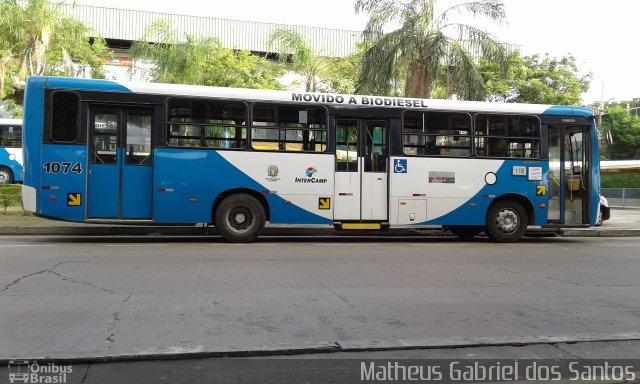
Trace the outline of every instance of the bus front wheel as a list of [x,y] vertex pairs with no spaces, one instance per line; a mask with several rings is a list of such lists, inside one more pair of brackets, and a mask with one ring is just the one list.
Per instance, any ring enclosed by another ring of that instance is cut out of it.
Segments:
[[255,198],[247,194],[237,194],[225,197],[216,210],[215,215],[215,226],[224,239],[230,242],[241,243],[245,243],[253,241],[257,238],[265,224],[265,213],[262,204]]
[[0,167],[0,184],[11,184],[15,181],[14,180],[13,174],[11,170],[5,167]]
[[508,200],[504,200],[498,202],[490,208],[487,218],[487,227],[486,229],[488,236],[498,242],[506,243],[515,242],[521,239],[527,227],[528,221],[527,213],[519,202]]

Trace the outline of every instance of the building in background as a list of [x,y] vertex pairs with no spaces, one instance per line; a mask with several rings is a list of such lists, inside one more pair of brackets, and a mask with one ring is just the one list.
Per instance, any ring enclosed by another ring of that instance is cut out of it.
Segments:
[[[62,4],[62,10],[95,31],[104,38],[114,54],[105,67],[106,79],[140,80],[132,69],[134,65],[149,65],[149,63],[132,63],[130,49],[133,42],[143,37],[147,26],[156,21],[164,19],[169,21],[176,32],[178,39],[184,39],[185,34],[218,38],[223,44],[225,48],[247,50],[260,55],[269,55],[268,41],[273,31],[282,24],[234,20],[215,18],[102,7],[74,4]],[[316,52],[328,57],[344,57],[354,52],[356,48],[356,43],[360,41],[361,32],[326,28],[286,25],[302,35],[312,46]]]

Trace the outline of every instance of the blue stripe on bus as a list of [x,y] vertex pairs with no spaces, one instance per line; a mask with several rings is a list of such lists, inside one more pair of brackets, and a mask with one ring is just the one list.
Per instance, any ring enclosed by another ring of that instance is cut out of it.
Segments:
[[556,115],[575,116],[579,116],[587,118],[590,118],[594,116],[594,112],[591,108],[570,106],[552,106],[543,112],[543,114],[548,115]]
[[[547,221],[547,209],[538,207],[540,203],[548,206],[549,185],[544,180],[548,180],[548,162],[542,161],[506,160],[496,174],[497,182],[493,185],[486,185],[474,196],[459,207],[449,213],[429,221],[419,224],[428,225],[459,225],[482,226],[486,225],[486,214],[491,203],[497,198],[506,194],[519,195],[526,198],[532,203],[535,215],[535,225],[544,225]],[[512,176],[513,166],[542,167],[542,181],[530,181],[527,176]],[[547,196],[536,196],[536,185],[546,185]]]
[[[600,172],[600,156],[599,145],[591,145],[592,152],[589,172],[591,176],[591,185],[590,192],[591,190],[590,203],[590,225],[597,225],[598,210],[600,198],[601,179]],[[591,143],[599,143],[598,132],[594,124],[591,127]]]
[[99,91],[110,91],[131,93],[131,90],[119,83],[113,81],[97,79],[80,79],[61,77],[47,77],[46,79],[48,87],[55,88],[62,88],[70,90],[77,89],[85,89]]
[[[215,151],[207,150],[186,150],[158,148],[155,152],[154,165],[155,169],[154,180],[154,221],[164,223],[212,222],[212,207],[217,196],[226,191],[236,189],[248,189],[260,194],[268,188],[260,184],[230,163]],[[293,204],[286,204],[284,198],[271,194],[265,196],[269,205],[271,223],[304,224],[331,224],[331,220],[317,215]],[[190,172],[189,169],[208,170],[208,172]]]
[[[23,127],[23,149],[24,173],[24,184],[30,186],[38,187],[42,185],[40,179],[41,155],[45,148],[41,148],[42,144],[42,132],[44,125],[44,87],[46,82],[46,78],[40,77],[28,77],[25,87]],[[39,201],[37,201],[37,210],[41,211],[41,206]]]

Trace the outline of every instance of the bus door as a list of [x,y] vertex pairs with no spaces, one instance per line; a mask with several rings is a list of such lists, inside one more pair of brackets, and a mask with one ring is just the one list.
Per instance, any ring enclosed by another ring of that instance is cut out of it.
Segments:
[[549,198],[548,221],[568,225],[589,224],[589,195],[591,180],[589,171],[591,159],[589,126],[557,125],[549,127]]
[[128,220],[136,219],[147,220],[152,219],[152,161],[151,138],[153,115],[153,108],[110,106],[99,106],[90,108],[89,135],[89,152],[87,206],[87,215],[89,219],[105,219]]
[[334,198],[334,221],[388,221],[388,159],[389,155],[388,138],[388,121],[383,119],[354,119],[335,119],[336,137],[336,164]]

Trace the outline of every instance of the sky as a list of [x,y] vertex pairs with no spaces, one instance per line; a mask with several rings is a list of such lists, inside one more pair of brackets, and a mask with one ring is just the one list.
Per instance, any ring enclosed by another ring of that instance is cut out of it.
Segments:
[[[581,74],[592,73],[591,89],[582,96],[582,101],[587,104],[604,99],[620,101],[640,97],[640,1],[622,0],[502,0],[506,11],[506,22],[502,26],[484,19],[462,18],[462,22],[479,27],[491,33],[502,42],[519,45],[524,54],[547,54],[558,58],[570,54],[574,56]],[[366,15],[356,15],[354,11],[354,0],[211,0],[171,0],[108,0],[75,0],[77,4],[82,4],[232,19],[354,30],[363,30],[367,20]],[[456,0],[437,0],[437,4],[443,9]]]

